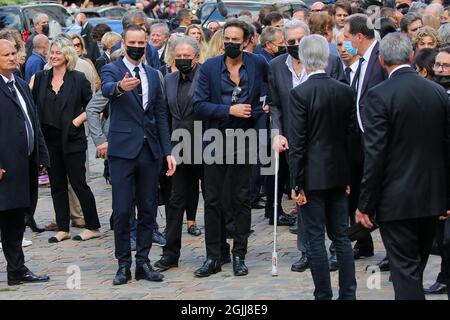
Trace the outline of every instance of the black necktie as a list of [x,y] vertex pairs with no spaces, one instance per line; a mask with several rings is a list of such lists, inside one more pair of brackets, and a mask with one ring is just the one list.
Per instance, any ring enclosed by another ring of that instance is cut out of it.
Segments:
[[356,92],[358,91],[359,81],[360,81],[361,67],[364,61],[365,61],[363,57],[360,57],[359,62],[359,64],[354,76],[353,81],[351,85],[352,87],[355,91]]
[[[140,70],[139,67],[135,67],[134,70],[135,73],[135,77],[141,81],[141,80],[140,73],[139,75]],[[138,94],[141,98],[142,96],[142,83],[140,82],[138,86],[137,87]]]
[[14,85],[14,81],[8,81],[7,85],[13,97],[18,104],[25,120],[25,124],[27,133],[28,151],[28,156],[29,154],[30,156],[34,149],[34,132],[31,123],[28,118],[26,112],[21,104],[15,88]]
[[346,67],[345,70],[345,76],[348,84],[350,85],[351,83],[351,75],[350,77],[352,70],[350,67]]

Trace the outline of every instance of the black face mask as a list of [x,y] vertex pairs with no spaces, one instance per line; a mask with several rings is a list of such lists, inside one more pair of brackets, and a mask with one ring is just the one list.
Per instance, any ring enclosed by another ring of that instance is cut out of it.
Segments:
[[291,46],[287,46],[287,51],[292,58],[299,59],[298,52],[299,52],[299,48],[298,45],[293,45]]
[[179,73],[186,74],[188,73],[193,69],[192,64],[192,60],[194,59],[175,59],[175,64],[176,68],[181,72]]
[[193,19],[195,20],[191,20],[191,24],[201,25],[199,24],[201,24],[201,20],[197,19]]
[[275,56],[278,56],[286,53],[286,51],[287,51],[285,46],[278,46],[278,50],[276,54],[275,52]]
[[442,86],[447,90],[450,89],[450,76],[440,76],[436,75],[434,78],[434,81]]
[[225,44],[224,42],[225,54],[226,56],[232,59],[234,59],[238,57],[242,52],[241,45],[242,47],[242,44],[227,42]]
[[48,36],[49,32],[49,24],[44,24],[46,25],[42,25],[42,31],[44,35]]
[[143,56],[145,52],[145,47],[137,47],[127,46],[126,51],[128,56],[132,59],[136,61],[140,61],[140,60]]

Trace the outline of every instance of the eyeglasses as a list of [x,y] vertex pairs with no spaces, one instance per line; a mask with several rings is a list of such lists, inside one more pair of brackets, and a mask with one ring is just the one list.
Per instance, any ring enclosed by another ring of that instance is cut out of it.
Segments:
[[302,38],[297,38],[299,39],[295,39],[287,40],[286,42],[288,46],[290,46],[294,45],[299,44]]
[[238,86],[237,86],[233,89],[231,103],[234,104],[236,104],[237,103],[241,93],[242,93],[242,88],[241,88]]
[[322,9],[312,9],[311,12],[322,12]]
[[433,67],[433,69],[438,70],[441,68],[444,70],[449,70],[450,68],[450,63],[442,63],[444,64],[439,63],[435,63]]

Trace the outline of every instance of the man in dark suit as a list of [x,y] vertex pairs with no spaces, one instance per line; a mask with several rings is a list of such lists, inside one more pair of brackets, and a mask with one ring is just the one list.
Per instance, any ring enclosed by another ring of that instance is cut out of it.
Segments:
[[352,90],[349,86],[330,78],[325,72],[329,50],[328,42],[322,35],[313,35],[302,38],[299,47],[299,56],[308,74],[308,80],[291,90],[289,101],[289,164],[291,172],[292,198],[299,204],[304,226],[304,237],[307,244],[307,254],[315,287],[314,295],[317,300],[332,299],[332,292],[327,252],[325,248],[325,228],[329,238],[334,242],[339,268],[339,299],[356,299],[356,284],[354,260],[351,243],[346,234],[348,214],[347,209],[348,201],[349,167],[347,138],[355,128],[354,117],[354,104]]
[[22,241],[25,228],[25,213],[37,202],[38,194],[38,176],[39,170],[49,166],[49,157],[31,95],[27,84],[21,79],[14,77],[13,72],[16,68],[17,52],[14,46],[10,41],[2,39],[0,43],[0,98],[2,102],[2,112],[0,118],[0,165],[0,227],[2,248],[7,262],[7,271],[8,285],[16,285],[25,282],[49,282],[49,276],[38,276],[32,273],[25,265],[24,254],[22,250]]
[[33,20],[33,25],[34,29],[30,36],[28,38],[25,46],[26,50],[26,61],[32,55],[33,47],[33,41],[35,36],[39,34],[42,34],[48,37],[49,33],[49,16],[44,13],[38,13],[34,15]]
[[425,299],[423,288],[423,275],[434,237],[438,215],[442,219],[446,218],[450,203],[448,183],[449,179],[450,133],[450,105],[448,97],[444,89],[438,85],[422,78],[410,67],[413,57],[412,44],[406,35],[399,33],[390,33],[380,42],[380,62],[389,71],[389,79],[373,88],[367,94],[365,108],[364,159],[364,174],[361,184],[361,194],[355,219],[367,228],[372,228],[374,215],[380,226],[380,233],[388,256],[396,299]]
[[136,265],[136,280],[162,281],[163,275],[153,270],[148,258],[152,242],[153,225],[156,219],[158,200],[158,179],[163,159],[165,157],[169,169],[166,174],[170,176],[174,173],[176,164],[170,153],[170,130],[168,120],[168,114],[163,95],[158,72],[142,63],[147,43],[145,31],[139,26],[131,25],[125,30],[123,43],[126,50],[125,56],[102,68],[102,91],[104,96],[110,99],[110,123],[107,152],[111,176],[114,219],[114,228],[116,255],[119,265],[119,269],[113,281],[114,286],[124,284],[131,279],[130,267],[132,263],[130,241],[130,217],[135,213],[134,208],[136,204],[138,213]]
[[[218,129],[221,133],[222,141],[235,140],[235,129],[246,130],[250,129],[254,130],[255,122],[262,112],[261,97],[265,95],[267,90],[267,64],[263,57],[242,51],[250,38],[250,30],[247,23],[233,18],[224,25],[224,40],[225,54],[208,60],[201,66],[195,97],[194,109],[206,122],[205,129]],[[216,152],[204,167],[205,189],[206,194],[205,203],[205,234],[207,258],[202,267],[193,273],[198,277],[205,277],[221,271],[221,258],[225,258],[230,254],[220,249],[225,242],[225,226],[222,199],[224,193],[229,193],[232,203],[225,206],[232,206],[234,213],[233,252],[233,271],[236,276],[243,276],[248,274],[248,270],[245,264],[245,256],[247,252],[248,236],[250,232],[251,214],[250,186],[252,165],[246,160],[243,164],[237,164],[236,158],[243,155],[247,158],[249,146],[247,142],[245,148],[226,150],[220,146],[214,148]],[[224,182],[228,179],[228,187],[224,190]]]
[[[187,36],[175,39],[173,46],[174,58],[178,71],[166,75],[164,89],[172,121],[172,131],[175,137],[181,138],[175,145],[178,168],[172,179],[172,190],[170,199],[166,205],[166,237],[167,243],[163,250],[162,258],[154,264],[161,272],[177,266],[180,255],[182,226],[184,213],[188,211],[189,204],[198,199],[192,192],[192,186],[196,186],[198,196],[198,189],[199,179],[203,179],[203,166],[195,161],[196,146],[201,146],[201,123],[199,117],[194,112],[194,92],[197,84],[199,64],[200,48],[199,43],[193,38]],[[197,133],[194,128],[196,121],[199,129]]]
[[[351,139],[351,175],[350,214],[353,215],[356,209],[357,199],[359,196],[359,184],[361,180],[364,160],[364,155],[362,149],[362,136],[364,132],[365,120],[365,107],[367,91],[387,78],[386,72],[380,64],[378,60],[379,44],[375,38],[374,29],[370,20],[366,15],[360,14],[355,14],[347,17],[344,27],[344,41],[350,41],[352,46],[360,57],[358,67],[353,78],[352,86],[356,92],[356,117],[359,130],[355,134]],[[363,257],[369,257],[374,255],[374,251],[372,238],[369,232],[366,232],[363,240],[356,243],[354,247],[355,259]],[[383,272],[389,270],[388,261],[384,258],[378,265]]]
[[76,18],[78,22],[82,29],[80,33],[80,34],[84,41],[86,48],[87,53],[86,55],[94,64],[96,61],[100,56],[100,52],[97,44],[92,37],[91,33],[92,33],[93,26],[89,23],[85,14],[83,13],[79,13]]
[[[298,56],[298,45],[301,39],[310,33],[309,28],[303,21],[293,20],[286,23],[283,29],[285,41],[287,45],[288,54],[285,54],[273,59],[269,64],[269,71],[268,76],[271,100],[270,110],[272,121],[272,129],[279,130],[278,135],[274,137],[274,147],[276,152],[280,152],[280,166],[278,186],[280,191],[284,185],[289,182],[288,152],[284,152],[288,149],[289,131],[289,93],[291,89],[299,85],[305,81],[307,77],[306,71]],[[301,215],[299,215],[297,221],[297,245],[298,249],[302,254],[299,260],[292,265],[291,271],[301,272],[305,271],[309,266],[306,253],[306,248],[302,236],[302,224]],[[328,63],[325,69],[326,73],[332,78],[342,81],[342,65],[334,59],[338,57],[329,54]],[[273,216],[273,210],[274,176],[266,176],[266,192],[268,195],[268,199],[266,207],[266,215],[270,217]],[[289,221],[281,214],[278,219],[278,224],[283,225],[289,225]],[[278,204],[281,204],[282,192],[278,193]],[[282,212],[280,206],[278,212]]]

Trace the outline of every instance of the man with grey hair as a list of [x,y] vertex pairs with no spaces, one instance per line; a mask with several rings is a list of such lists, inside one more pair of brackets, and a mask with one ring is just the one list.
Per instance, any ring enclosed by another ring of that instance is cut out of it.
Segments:
[[170,36],[170,32],[169,28],[166,23],[156,23],[158,24],[153,24],[150,28],[150,41],[153,46],[158,50],[158,54],[161,65],[165,65],[164,59],[167,42]]
[[413,50],[411,42],[406,35],[399,33],[390,33],[380,42],[380,62],[389,72],[389,78],[369,91],[366,101],[366,124],[364,136],[364,149],[365,153],[364,174],[361,184],[360,198],[355,219],[366,228],[373,228],[375,215],[380,228],[380,233],[389,258],[392,280],[396,299],[425,299],[423,288],[423,274],[432,245],[438,220],[446,219],[450,211],[450,188],[448,188],[448,170],[450,123],[450,103],[446,92],[442,87],[419,76],[410,66],[413,59]]
[[49,16],[43,13],[37,13],[33,18],[33,25],[34,29],[33,31],[27,40],[26,45],[26,59],[27,59],[31,56],[33,48],[33,40],[35,36],[39,34],[43,34],[47,36],[49,35]]
[[[167,243],[163,248],[163,253],[161,259],[155,263],[155,267],[161,272],[177,266],[180,255],[182,232],[183,216],[185,211],[188,213],[190,204],[198,201],[199,180],[203,180],[203,165],[194,163],[195,141],[201,141],[201,136],[194,129],[194,122],[201,120],[194,111],[193,105],[194,101],[193,96],[197,84],[199,64],[200,44],[192,37],[184,36],[176,39],[173,44],[173,55],[178,71],[168,74],[164,80],[164,91],[172,121],[171,131],[180,133],[181,130],[189,132],[189,140],[184,139],[176,145],[183,149],[178,153],[181,158],[176,161],[180,164],[172,179],[172,190],[170,199],[166,205],[166,239]],[[195,237],[201,235],[201,231],[195,224],[187,225],[187,232]],[[188,214],[187,220],[195,221],[195,216],[193,220]],[[196,191],[193,191],[192,186],[196,186]]]
[[307,254],[315,287],[314,295],[316,300],[331,300],[333,296],[327,254],[325,247],[325,229],[334,244],[339,268],[339,299],[356,300],[356,283],[354,259],[350,240],[346,234],[348,214],[348,201],[347,196],[349,192],[350,172],[348,155],[350,151],[347,142],[349,136],[355,129],[354,95],[351,87],[328,76],[325,71],[329,55],[329,47],[326,39],[319,34],[303,37],[299,45],[299,57],[303,64],[307,74],[307,80],[303,83],[291,90],[289,98],[289,162],[292,191],[292,198],[300,207],[304,228],[304,237],[308,245]]
[[446,45],[450,44],[450,23],[448,23],[441,25],[442,26],[438,29],[438,33],[439,37],[441,40],[442,45]]
[[404,15],[400,22],[400,31],[404,33],[411,39],[413,38],[418,29],[420,29],[423,25],[422,19],[420,15],[416,13],[409,13],[405,15]]
[[284,44],[282,29],[275,27],[268,26],[264,28],[262,33],[260,37],[260,43],[262,47],[261,55],[265,58],[268,63],[275,57],[285,53],[286,52],[286,48]]

